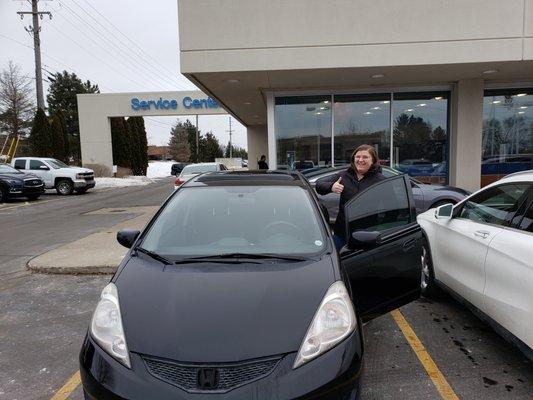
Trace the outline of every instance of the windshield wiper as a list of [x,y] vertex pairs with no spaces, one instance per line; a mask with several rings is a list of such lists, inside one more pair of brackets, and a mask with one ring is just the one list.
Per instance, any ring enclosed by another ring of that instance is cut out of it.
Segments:
[[152,251],[145,249],[141,247],[137,247],[135,249],[137,252],[141,252],[149,256],[154,259],[163,263],[164,264],[169,265],[173,264],[171,263],[173,262],[160,255]]
[[300,261],[306,261],[308,258],[297,256],[292,256],[278,255],[267,253],[228,253],[224,254],[198,257],[185,258],[174,262],[175,264],[179,264],[193,262],[203,262],[207,261],[212,262],[241,263],[249,262],[253,259],[255,263],[261,263],[257,260],[273,259],[297,262]]

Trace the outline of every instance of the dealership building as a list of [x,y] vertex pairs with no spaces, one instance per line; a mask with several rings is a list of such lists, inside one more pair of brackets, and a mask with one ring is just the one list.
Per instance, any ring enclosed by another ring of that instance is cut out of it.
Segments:
[[270,168],[303,168],[346,164],[356,146],[370,144],[376,148],[382,164],[394,167],[426,181],[445,182],[472,191],[510,172],[533,168],[533,0],[402,0],[252,0],[178,0],[181,72],[202,90],[247,127],[249,164],[253,168],[261,154],[266,154]]

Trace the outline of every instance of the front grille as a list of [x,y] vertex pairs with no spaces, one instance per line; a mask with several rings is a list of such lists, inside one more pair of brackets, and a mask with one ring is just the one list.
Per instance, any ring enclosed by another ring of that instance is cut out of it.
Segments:
[[40,186],[44,183],[41,180],[37,179],[25,179],[24,182],[24,186],[27,187],[35,187]]
[[[264,359],[252,360],[244,363],[199,365],[197,364],[186,364],[143,356],[144,361],[150,374],[157,378],[174,385],[188,392],[227,392],[238,387],[264,377],[272,372],[281,358],[277,357]],[[199,374],[203,368],[216,371],[217,378],[216,383],[208,388],[202,387],[199,381]]]

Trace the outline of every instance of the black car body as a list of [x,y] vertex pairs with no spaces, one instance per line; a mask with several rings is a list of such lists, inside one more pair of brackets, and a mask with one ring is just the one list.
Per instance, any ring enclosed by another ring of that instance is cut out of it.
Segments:
[[[437,207],[444,204],[450,203],[455,204],[461,201],[470,193],[462,189],[446,185],[432,184],[427,184],[410,177],[410,182],[417,214],[427,211],[428,209]],[[319,170],[303,171],[302,173],[309,181],[313,188],[318,180],[329,177],[338,173],[345,171],[348,167],[344,164],[343,166],[324,168]],[[339,194],[334,193],[330,193],[326,195],[318,195],[321,203],[328,209],[331,224],[334,222],[338,213],[339,199]],[[383,175],[387,178],[397,176],[402,173],[390,167],[381,166]]]
[[185,163],[179,162],[177,163],[173,163],[171,167],[171,175],[175,175],[176,176],[182,172],[183,168],[187,165],[189,164]]
[[348,245],[337,253],[327,223],[327,216],[313,190],[301,175],[262,171],[246,172],[225,172],[201,174],[187,182],[171,195],[143,231],[121,231],[116,235],[120,243],[130,249],[110,284],[104,289],[80,353],[80,371],[86,399],[286,399],[305,398],[328,399],[354,399],[357,395],[364,350],[362,323],[416,299],[420,291],[420,267],[421,236],[408,179],[403,176],[393,177],[371,187],[346,205],[347,228],[351,233]]
[[7,164],[0,163],[0,203],[10,198],[21,197],[26,197],[30,200],[36,200],[45,190],[44,182],[36,176],[31,174],[27,174],[19,171]]

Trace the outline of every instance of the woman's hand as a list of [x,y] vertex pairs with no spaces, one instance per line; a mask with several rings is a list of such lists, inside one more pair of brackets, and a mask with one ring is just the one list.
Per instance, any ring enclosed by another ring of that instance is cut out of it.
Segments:
[[331,191],[334,193],[338,193],[338,194],[342,193],[343,189],[344,189],[344,185],[342,185],[341,180],[342,182],[342,177],[338,177],[340,178],[332,185]]

